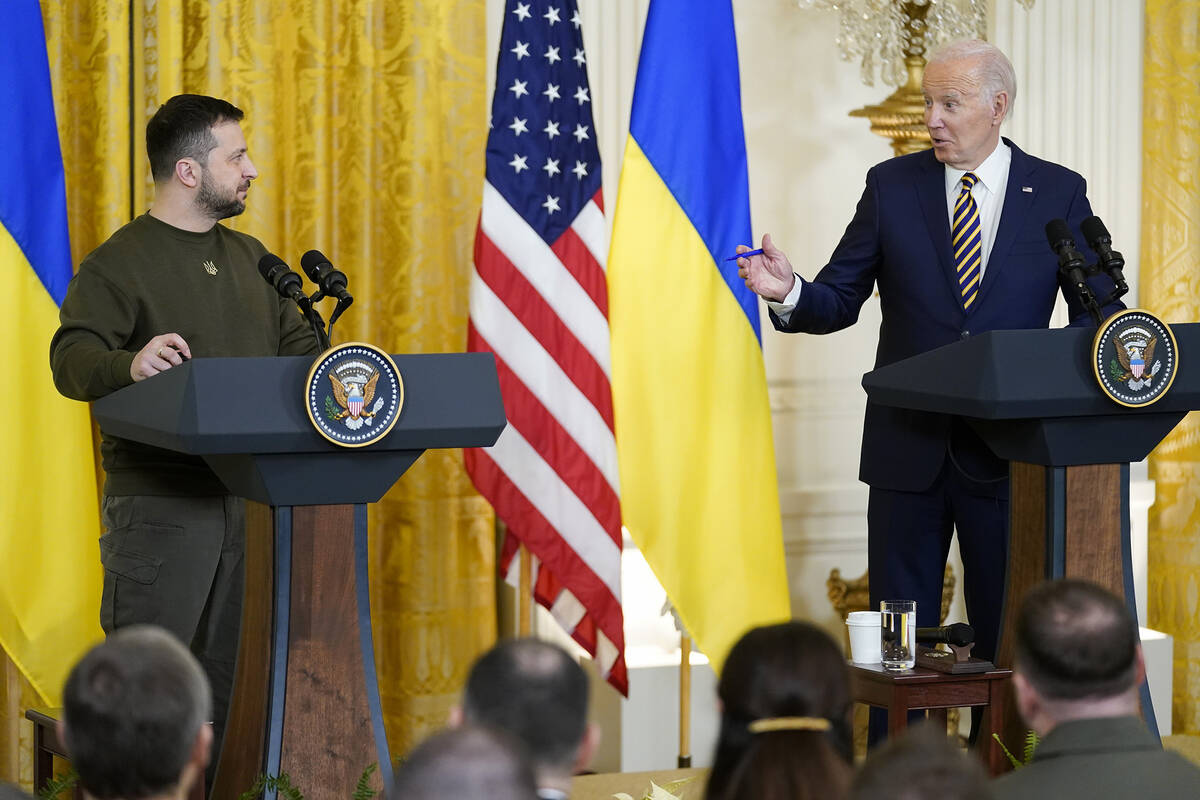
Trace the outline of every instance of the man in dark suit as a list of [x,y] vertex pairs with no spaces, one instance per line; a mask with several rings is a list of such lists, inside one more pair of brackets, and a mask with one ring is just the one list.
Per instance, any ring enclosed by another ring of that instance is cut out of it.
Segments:
[[[1005,54],[983,41],[954,42],[933,55],[924,72],[925,118],[933,149],[892,159],[871,168],[855,214],[829,262],[811,282],[797,276],[785,254],[765,234],[762,254],[737,261],[747,286],[768,301],[775,328],[786,332],[828,333],[853,325],[863,304],[877,285],[883,315],[875,366],[882,366],[989,330],[1046,328],[1060,284],[1056,259],[1047,244],[1043,228],[1050,219],[1064,218],[1074,231],[1091,212],[1083,177],[1065,168],[1027,155],[998,133],[1016,95],[1015,74]],[[976,655],[993,659],[998,635],[1007,556],[1008,470],[960,418],[867,404],[859,478],[870,486],[868,513],[870,592],[873,605],[882,599],[916,599],[919,626],[938,625],[943,571],[953,531],[957,529],[964,570],[966,608],[977,635]],[[1064,291],[1074,323],[1090,320],[1073,293]],[[1113,287],[1107,280],[1094,288],[1105,297]]]
[[1041,584],[1027,593],[1017,619],[1013,685],[1021,718],[1041,737],[1029,764],[999,778],[992,786],[998,800],[1041,798],[1062,799],[1103,797],[1154,800],[1200,796],[1200,770],[1176,753],[1166,752],[1139,716],[1139,691],[1146,674],[1136,623],[1123,601],[1099,586],[1080,580],[1065,579]]

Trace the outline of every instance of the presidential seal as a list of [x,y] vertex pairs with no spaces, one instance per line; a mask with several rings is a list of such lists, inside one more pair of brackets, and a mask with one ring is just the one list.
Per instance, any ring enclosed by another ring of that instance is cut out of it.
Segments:
[[334,347],[322,354],[310,369],[306,383],[306,408],[309,419],[322,436],[335,444],[347,447],[363,447],[383,438],[395,425],[403,405],[404,396],[403,381],[395,364],[385,352],[371,345],[357,342]]
[[1178,354],[1176,341],[1170,327],[1149,313],[1140,309],[1131,309],[1116,314],[1104,322],[1097,332],[1093,345],[1092,364],[1095,375],[1102,391],[1115,402],[1126,407],[1142,407],[1154,403],[1168,391],[1178,370]]

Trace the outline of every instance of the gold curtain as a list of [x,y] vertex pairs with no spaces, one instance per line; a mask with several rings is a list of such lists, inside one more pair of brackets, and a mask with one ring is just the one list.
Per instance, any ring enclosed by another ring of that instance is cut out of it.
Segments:
[[[1170,323],[1195,321],[1200,318],[1200,241],[1194,232],[1200,228],[1200,63],[1195,56],[1200,45],[1200,0],[1147,0],[1144,66],[1143,155],[1143,209],[1140,289],[1142,305]],[[1200,417],[1194,412],[1156,449],[1149,462],[1150,476],[1156,483],[1156,502],[1151,509],[1149,537],[1149,624],[1174,636],[1173,723],[1175,733],[1200,734]]]
[[[179,91],[221,96],[243,109],[250,153],[260,171],[243,216],[230,221],[294,265],[306,249],[319,248],[349,275],[356,303],[337,326],[335,340],[366,340],[393,352],[461,352],[465,343],[472,241],[481,195],[487,115],[485,88],[485,0],[149,0],[70,3],[42,0],[66,180],[73,254],[77,260],[150,203],[152,188],[142,142],[145,122],[163,100]],[[493,514],[465,477],[460,451],[428,452],[370,513],[372,610],[382,701],[393,758],[404,754],[426,731],[442,726],[473,658],[496,639]],[[0,780],[30,781],[27,723],[16,721],[36,699],[23,690],[9,663],[0,663]]]

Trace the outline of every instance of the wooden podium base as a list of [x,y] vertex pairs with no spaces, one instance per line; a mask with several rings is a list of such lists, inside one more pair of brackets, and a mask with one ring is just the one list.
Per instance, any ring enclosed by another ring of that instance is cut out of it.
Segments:
[[[1026,591],[1044,580],[1067,577],[1089,580],[1124,598],[1132,616],[1136,619],[1129,527],[1129,465],[1113,464],[1052,467],[1014,461],[1010,463],[1010,534],[1006,592],[996,664],[1011,669],[1015,650],[1016,615]],[[1013,704],[1015,693],[1010,693],[1002,738],[1010,750],[1024,742],[1025,729]],[[1157,730],[1147,685],[1142,683],[1142,712],[1150,729]]]
[[378,765],[371,783],[376,788],[391,784],[391,762],[383,725],[374,659],[367,579],[367,505],[289,506],[272,508],[249,502],[247,514],[246,588],[238,665],[229,720],[212,797],[236,797],[250,787],[260,773],[287,774],[298,789],[310,798],[348,796],[367,767]]

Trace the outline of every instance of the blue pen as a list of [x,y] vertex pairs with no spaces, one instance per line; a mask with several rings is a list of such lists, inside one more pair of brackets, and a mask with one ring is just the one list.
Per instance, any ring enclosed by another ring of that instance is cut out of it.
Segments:
[[733,261],[739,258],[748,257],[761,254],[764,252],[763,249],[756,249],[735,255],[724,260],[727,261]]

